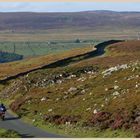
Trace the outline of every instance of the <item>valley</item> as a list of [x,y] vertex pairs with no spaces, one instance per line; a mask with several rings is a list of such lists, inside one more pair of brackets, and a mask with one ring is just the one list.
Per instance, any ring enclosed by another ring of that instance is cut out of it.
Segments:
[[[36,126],[49,130],[53,130],[53,132],[58,132],[63,135],[69,136],[74,135],[72,136],[91,137],[114,137],[139,137],[139,125],[138,121],[139,113],[139,87],[140,89],[139,80],[139,66],[140,46],[139,48],[140,41],[133,40],[135,41],[122,41],[117,43],[117,41],[112,44],[108,44],[105,50],[106,52],[104,56],[100,57],[90,57],[86,59],[80,59],[74,63],[68,63],[68,65],[58,65],[59,63],[51,67],[46,67],[29,72],[9,80],[8,82],[1,83],[1,99],[15,112],[21,117],[30,122]],[[100,44],[106,44],[106,41]]]
[[76,138],[139,138],[140,136],[140,45],[139,34],[140,12],[124,12],[104,11],[96,11],[48,13],[18,12],[0,13],[0,102],[5,104],[8,110],[4,121],[0,121],[0,137],[11,137],[34,138],[67,138],[71,137]]

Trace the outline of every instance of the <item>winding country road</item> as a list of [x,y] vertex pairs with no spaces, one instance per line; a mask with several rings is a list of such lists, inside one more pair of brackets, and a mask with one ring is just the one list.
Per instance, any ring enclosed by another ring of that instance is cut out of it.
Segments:
[[[6,120],[4,121],[0,121],[0,128],[2,128],[14,130],[18,132],[22,137],[27,138],[33,137],[40,138],[62,138],[64,137],[56,134],[53,134],[39,128],[33,126],[24,122],[20,119],[8,113],[6,115]],[[85,54],[79,55],[74,57],[70,57],[62,60],[57,61],[51,64],[44,66],[40,68],[34,69],[26,72],[20,73],[16,75],[8,77],[2,80],[0,80],[0,83],[3,83],[18,77],[23,76],[27,74],[36,70],[47,68],[50,68],[60,66],[65,66],[71,64],[69,63],[74,63],[78,60],[72,59],[74,58],[78,58],[82,56],[85,56],[77,61],[80,61],[84,59],[88,59],[94,57],[98,57],[104,55],[105,51],[105,48],[109,45],[114,43],[121,42],[120,40],[111,40],[99,44],[95,46],[97,48],[96,51],[92,51]]]
[[63,138],[65,137],[56,134],[50,133],[46,131],[31,125],[24,122],[19,118],[17,117],[15,117],[9,113],[6,113],[6,117],[4,121],[1,121],[0,119],[0,128],[8,129],[17,131],[23,138]]

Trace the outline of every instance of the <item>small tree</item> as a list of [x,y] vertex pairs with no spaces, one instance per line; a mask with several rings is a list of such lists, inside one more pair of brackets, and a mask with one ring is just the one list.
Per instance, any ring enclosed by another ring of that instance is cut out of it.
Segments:
[[75,43],[80,43],[80,39],[76,39]]

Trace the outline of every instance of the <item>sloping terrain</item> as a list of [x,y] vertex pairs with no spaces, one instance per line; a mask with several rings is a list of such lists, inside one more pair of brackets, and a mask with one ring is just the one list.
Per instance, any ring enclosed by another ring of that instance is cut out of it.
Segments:
[[36,70],[15,79],[12,79],[0,85],[1,93],[1,99],[5,100],[12,110],[16,112],[19,116],[28,118],[35,125],[46,127],[50,125],[50,123],[62,130],[65,134],[90,137],[140,137],[140,92],[140,41],[127,41],[123,42],[119,42],[111,45],[105,48],[106,52],[102,57],[96,57],[82,60],[76,63],[72,63],[61,67],[53,67]]
[[19,74],[22,73],[28,73],[28,71],[33,71],[40,68],[45,67],[45,66],[55,62],[59,60],[61,60],[67,58],[76,56],[82,54],[80,55],[93,51],[91,47],[85,47],[87,48],[77,49],[76,49],[62,53],[56,54],[51,54],[46,56],[34,57],[36,58],[25,59],[21,61],[19,61],[8,63],[0,64],[0,79],[6,79],[8,77],[14,76]]
[[73,49],[73,50],[62,53],[56,54],[51,54],[51,55],[34,58],[29,59],[17,62],[2,64],[0,70],[1,73],[0,78],[0,82],[20,76],[27,74],[30,72],[35,71],[41,69],[53,67],[64,66],[68,65],[71,63],[80,61],[86,59],[94,57],[103,55],[105,52],[105,47],[106,49],[107,45],[112,44],[118,42],[122,42],[122,40],[110,40],[99,44],[93,47],[88,47],[80,49]]

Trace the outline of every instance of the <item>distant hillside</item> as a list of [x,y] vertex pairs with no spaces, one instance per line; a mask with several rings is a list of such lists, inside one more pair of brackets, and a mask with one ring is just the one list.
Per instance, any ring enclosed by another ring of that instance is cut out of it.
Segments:
[[81,27],[86,27],[99,28],[103,26],[106,27],[117,27],[127,28],[132,27],[130,28],[136,27],[134,28],[139,27],[140,23],[140,12],[122,12],[104,11],[85,11],[87,12],[83,12],[63,13],[39,13],[25,12],[17,13],[19,12],[11,13],[0,13],[0,30],[36,30],[53,29],[60,28]]

